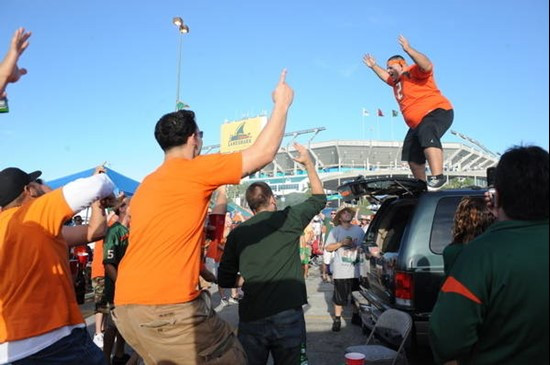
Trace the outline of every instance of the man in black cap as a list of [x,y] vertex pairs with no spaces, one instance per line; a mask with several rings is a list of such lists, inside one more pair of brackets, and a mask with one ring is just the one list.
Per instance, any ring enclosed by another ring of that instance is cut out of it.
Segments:
[[[35,197],[37,193],[36,189],[36,185],[41,186],[38,184],[31,186],[30,184],[36,181],[41,174],[41,171],[36,171],[28,174],[17,168],[10,167],[5,169],[0,172],[0,208],[7,205],[12,202],[17,198],[23,199],[22,193],[27,187],[29,190],[29,194]],[[31,187],[33,191],[30,191]]]
[[0,291],[0,363],[8,363],[20,360],[32,362],[106,364],[101,351],[92,341],[86,331],[85,323],[76,300],[67,257],[67,245],[62,233],[63,223],[79,211],[91,205],[95,201],[112,195],[114,185],[106,174],[98,174],[71,182],[63,187],[52,191],[36,181],[42,172],[27,173],[17,168],[11,167],[0,171],[0,276],[2,280]]

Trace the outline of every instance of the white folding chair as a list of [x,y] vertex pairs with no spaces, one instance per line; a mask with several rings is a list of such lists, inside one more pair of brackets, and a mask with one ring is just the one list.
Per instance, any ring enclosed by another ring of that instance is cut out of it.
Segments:
[[[399,359],[399,363],[407,364],[406,356],[404,353],[404,345],[412,328],[412,317],[407,313],[394,309],[388,309],[381,314],[377,320],[367,339],[366,344],[362,345],[351,346],[346,349],[346,353],[354,352],[358,352],[365,355],[365,363],[375,365],[390,364],[395,365]],[[380,333],[385,330],[390,336],[399,336],[399,346],[397,351],[385,346],[376,344],[370,344],[373,339],[376,332]]]

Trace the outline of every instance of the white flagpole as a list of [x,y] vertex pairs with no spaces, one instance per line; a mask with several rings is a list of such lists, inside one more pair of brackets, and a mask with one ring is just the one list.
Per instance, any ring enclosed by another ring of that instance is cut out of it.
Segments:
[[393,125],[394,117],[394,113],[392,109],[391,114],[390,124],[391,130],[391,139],[393,143],[394,140],[394,130]]
[[378,120],[377,127],[377,138],[380,142],[381,137],[380,139],[380,124]]
[[365,113],[365,108],[363,108],[362,111],[362,140],[366,139],[365,138],[365,127],[364,123]]

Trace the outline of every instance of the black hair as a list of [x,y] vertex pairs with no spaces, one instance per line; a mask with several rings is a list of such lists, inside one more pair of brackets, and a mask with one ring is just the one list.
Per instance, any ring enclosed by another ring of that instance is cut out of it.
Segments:
[[387,62],[391,61],[392,60],[401,60],[405,61],[405,58],[403,56],[399,55],[395,55],[388,58]]
[[269,200],[273,195],[272,190],[267,183],[263,182],[254,182],[247,188],[245,196],[248,204],[250,208],[253,212],[257,212],[261,208],[265,207],[269,204]]
[[508,150],[501,157],[495,172],[495,188],[498,192],[498,203],[508,217],[515,220],[536,220],[549,219],[549,153],[538,146],[514,146]]
[[164,152],[174,147],[184,145],[192,134],[197,132],[198,127],[195,118],[194,112],[189,110],[180,110],[163,116],[162,116],[155,126],[155,138]]

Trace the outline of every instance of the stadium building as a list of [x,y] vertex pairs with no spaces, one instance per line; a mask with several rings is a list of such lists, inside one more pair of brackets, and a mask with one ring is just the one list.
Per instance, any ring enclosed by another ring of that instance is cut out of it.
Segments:
[[[308,181],[306,172],[291,158],[297,154],[292,144],[302,135],[308,137],[308,143],[299,142],[308,148],[313,158],[324,186],[328,193],[335,193],[338,186],[361,175],[368,177],[412,177],[408,164],[401,161],[402,141],[392,141],[364,140],[331,140],[323,142],[316,142],[312,141],[326,128],[319,128],[287,133],[283,142],[285,145],[281,147],[274,161],[261,170],[243,180],[243,183],[258,181],[264,181],[269,184],[277,195],[283,196],[291,193],[304,192],[308,189]],[[474,185],[486,185],[486,169],[497,164],[499,156],[485,148],[480,142],[455,131],[451,131],[452,135],[457,136],[462,142],[443,142],[444,156],[444,173],[449,180],[471,178]],[[219,145],[203,147],[203,153],[218,152]]]

